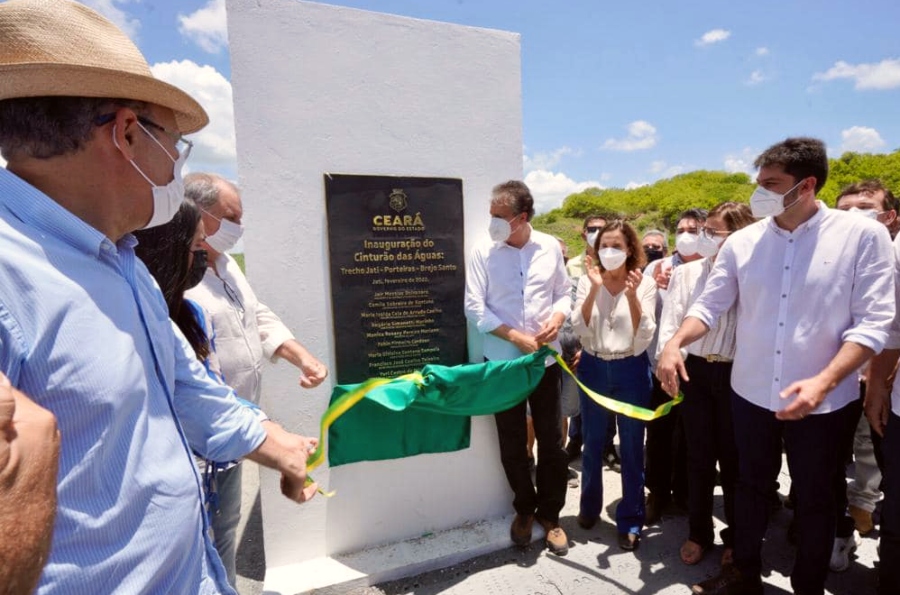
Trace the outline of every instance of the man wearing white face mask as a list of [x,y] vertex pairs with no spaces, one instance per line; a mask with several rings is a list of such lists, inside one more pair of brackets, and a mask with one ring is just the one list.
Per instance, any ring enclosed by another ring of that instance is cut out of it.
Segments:
[[217,334],[216,346],[224,377],[237,393],[257,404],[261,396],[261,377],[264,358],[274,362],[281,358],[290,362],[300,370],[299,384],[306,389],[317,386],[327,377],[328,369],[296,340],[291,332],[267,306],[259,301],[237,263],[227,252],[233,248],[244,232],[241,223],[243,210],[239,192],[236,186],[218,175],[206,173],[192,173],[185,177],[186,195],[194,200],[200,208],[207,235],[205,242],[208,250],[209,266],[202,282],[186,293],[186,297],[200,303],[210,315]]
[[[484,358],[491,360],[509,360],[535,351],[543,344],[549,344],[559,351],[558,333],[571,309],[570,283],[565,271],[561,250],[553,237],[533,229],[529,222],[534,214],[533,199],[527,186],[519,181],[510,181],[494,187],[490,206],[490,241],[480,243],[472,253],[467,271],[465,306],[466,317],[484,335]],[[526,401],[495,415],[503,467],[514,496],[513,506],[516,512],[510,531],[511,539],[515,545],[526,546],[531,542],[533,521],[537,521],[546,532],[546,543],[551,552],[562,555],[568,552],[568,539],[559,524],[559,513],[564,505],[568,479],[566,453],[563,449],[560,411],[561,367],[549,358],[545,373],[538,386],[528,398],[538,447],[536,477],[537,486],[532,482],[526,451]]]
[[[314,495],[316,487],[305,485],[309,441],[259,419],[236,400],[232,390],[212,381],[171,319],[161,291],[135,253],[135,230],[168,222],[183,199],[180,170],[190,146],[180,135],[202,129],[209,120],[203,108],[185,92],[155,78],[140,51],[113,23],[82,4],[63,0],[7,0],[0,5],[0,152],[9,164],[0,170],[0,372],[15,390],[16,418],[2,422],[3,439],[18,451],[16,435],[29,429],[17,415],[30,409],[18,390],[55,415],[62,440],[57,474],[53,461],[43,461],[55,478],[56,503],[51,546],[36,590],[43,595],[63,593],[149,593],[234,594],[209,536],[202,486],[191,451],[213,460],[248,458],[281,471],[284,495],[301,503]],[[10,548],[28,547],[29,530],[47,521],[33,501],[52,501],[54,495],[37,488],[0,514],[0,574],[6,576]],[[12,583],[0,577],[0,591],[31,592],[32,570],[23,564]],[[1,460],[0,495],[20,483]],[[25,458],[33,466],[42,461]]]
[[[680,408],[674,408],[670,414],[647,423],[646,466],[645,470],[647,491],[646,520],[648,525],[658,522],[673,501],[682,509],[687,508],[687,478],[686,447],[683,437],[683,427]],[[698,261],[704,257],[699,251],[700,232],[707,215],[705,209],[693,208],[680,213],[676,225],[676,251],[672,255],[648,264],[643,273],[657,283],[656,320],[661,316],[663,303],[667,295],[669,281],[675,269],[685,263]],[[651,407],[657,407],[670,399],[654,374]],[[655,373],[659,326],[647,351]]]
[[859,397],[854,371],[884,347],[895,312],[890,238],[884,226],[862,217],[829,209],[814,198],[827,179],[828,161],[824,143],[814,138],[790,138],[769,148],[756,159],[758,187],[749,201],[754,216],[765,218],[736,232],[722,245],[702,294],[688,310],[683,322],[661,353],[657,373],[665,389],[675,395],[680,379],[688,380],[680,349],[704,336],[731,307],[736,304],[736,345],[731,380],[735,442],[738,454],[738,480],[735,494],[734,563],[724,567],[719,575],[693,586],[694,594],[761,594],[761,547],[769,516],[769,488],[776,479],[782,442],[786,451],[794,488],[797,550],[791,582],[795,594],[823,595],[835,530],[833,476],[842,462],[838,439],[852,411],[847,405]]

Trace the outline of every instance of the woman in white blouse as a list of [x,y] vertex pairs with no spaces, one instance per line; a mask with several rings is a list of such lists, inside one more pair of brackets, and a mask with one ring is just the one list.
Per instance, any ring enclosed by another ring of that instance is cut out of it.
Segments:
[[[655,318],[656,286],[654,280],[641,274],[645,258],[637,233],[629,224],[617,219],[609,223],[601,230],[594,247],[599,257],[599,265],[587,256],[587,272],[579,279],[572,319],[574,330],[581,338],[583,349],[578,368],[578,377],[584,385],[605,396],[637,406],[648,407],[652,388],[650,363],[646,351],[656,328]],[[638,545],[644,521],[644,422],[625,416],[618,416],[623,497],[616,510],[616,521],[620,548],[633,551]],[[603,500],[602,467],[602,452],[606,437],[608,416],[615,415],[581,392],[580,396],[584,441],[582,485],[578,523],[584,528],[593,528],[600,514]]]
[[[722,557],[722,565],[732,562],[733,552],[734,491],[737,477],[737,458],[730,404],[731,395],[730,378],[735,349],[735,307],[732,307],[702,339],[688,346],[685,367],[690,380],[682,385],[685,400],[681,406],[687,447],[688,479],[689,536],[680,549],[681,560],[687,565],[697,564],[715,541],[712,514],[717,461],[723,493],[726,528],[720,533],[725,547]],[[703,291],[720,247],[730,234],[755,221],[747,204],[724,202],[710,211],[699,236],[698,251],[706,258],[679,266],[672,276],[660,319],[659,352],[679,328],[686,312]]]

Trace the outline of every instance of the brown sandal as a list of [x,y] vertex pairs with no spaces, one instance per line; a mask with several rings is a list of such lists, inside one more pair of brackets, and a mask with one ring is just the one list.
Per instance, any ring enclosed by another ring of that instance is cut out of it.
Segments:
[[697,565],[702,559],[707,549],[691,539],[687,539],[681,547],[680,552],[680,556],[683,563],[687,565]]

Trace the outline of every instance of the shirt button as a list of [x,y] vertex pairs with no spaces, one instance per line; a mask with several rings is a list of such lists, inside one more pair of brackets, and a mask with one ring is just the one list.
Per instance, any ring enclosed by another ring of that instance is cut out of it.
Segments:
[[778,350],[777,349],[776,354],[780,355],[782,353],[780,352],[782,351]]
[[775,382],[778,382],[779,380],[779,378],[775,378]]
[[791,239],[790,238],[789,243],[793,243],[793,241],[795,240]]
[[786,294],[781,294],[783,295],[780,297],[785,298],[788,296]]
[[786,269],[784,270],[789,270],[790,267],[788,266],[783,267]]
[[781,322],[780,321],[779,326],[783,327],[785,325],[783,324],[785,323]]

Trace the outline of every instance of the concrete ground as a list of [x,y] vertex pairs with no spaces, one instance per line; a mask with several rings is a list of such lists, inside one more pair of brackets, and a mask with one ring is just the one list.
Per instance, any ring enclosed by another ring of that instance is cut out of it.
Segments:
[[[697,566],[689,567],[680,562],[678,550],[687,534],[687,516],[673,509],[658,524],[645,528],[640,548],[634,553],[618,549],[613,515],[621,490],[619,473],[604,469],[604,491],[607,502],[600,522],[592,530],[583,530],[575,523],[580,489],[571,482],[561,522],[570,539],[570,551],[564,558],[550,554],[543,548],[542,531],[536,525],[535,540],[530,547],[523,549],[512,547],[447,568],[363,589],[347,590],[348,595],[446,595],[599,594],[688,594],[691,584],[718,573],[722,547],[718,544]],[[244,504],[238,560],[238,589],[241,595],[263,594],[262,583],[266,572],[258,491],[258,474],[254,464],[245,462],[244,481]],[[792,512],[783,508],[772,516],[763,550],[766,591],[769,595],[792,593],[788,575],[793,564],[794,548],[787,542],[786,533]],[[876,588],[877,530],[864,537],[849,570],[842,573],[829,573],[825,592],[832,595],[874,595]],[[782,496],[789,490],[790,480],[785,471],[779,479]],[[721,493],[716,498],[717,525],[721,526]],[[572,467],[578,473],[581,465],[577,461]]]

